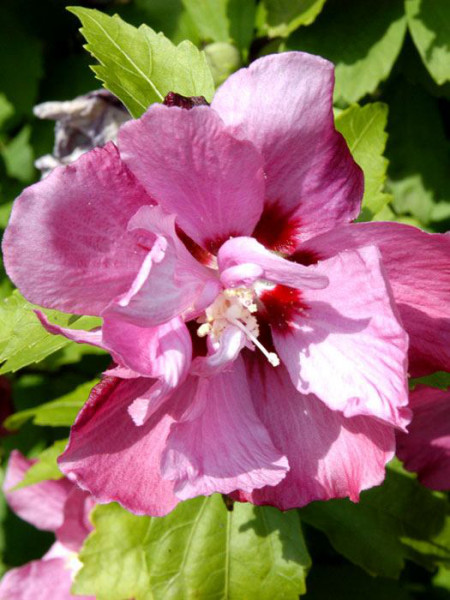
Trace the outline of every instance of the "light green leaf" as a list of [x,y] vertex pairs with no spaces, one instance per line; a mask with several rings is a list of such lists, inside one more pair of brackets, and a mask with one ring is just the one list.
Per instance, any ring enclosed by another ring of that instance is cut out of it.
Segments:
[[[7,298],[0,302],[0,363],[4,363],[0,369],[0,374],[16,371],[30,364],[38,362],[66,345],[73,343],[61,336],[56,336],[49,333],[44,329],[34,313],[34,306],[26,301],[17,290]],[[79,317],[47,310],[45,312],[53,323],[58,325],[78,329],[91,329],[101,323],[97,317]]]
[[177,600],[181,598],[207,598],[211,600],[275,599],[296,600],[305,590],[304,578],[310,563],[296,512],[282,513],[273,508],[236,503],[232,511],[227,511],[220,495],[207,498],[198,498],[182,503],[170,514],[163,518],[138,517],[127,512],[115,504],[97,507],[91,516],[96,530],[87,540],[79,556],[84,566],[77,576],[73,590],[79,594],[95,595],[99,600],[121,600],[132,597],[136,600]]
[[82,21],[81,31],[87,41],[86,48],[101,64],[92,67],[97,76],[111,92],[123,102],[134,117],[139,117],[151,103],[162,101],[169,91],[173,91],[186,96],[194,96],[203,95],[210,102],[214,92],[214,83],[204,53],[199,51],[191,42],[185,41],[176,46],[161,33],[156,33],[146,25],[136,28],[126,23],[116,15],[112,17],[95,10],[76,7],[68,9]]
[[394,466],[387,474],[385,484],[362,493],[360,502],[355,504],[346,499],[323,502],[315,502],[300,510],[301,519],[324,532],[335,549],[349,560],[372,574],[388,577],[398,577],[404,566],[406,559],[412,560],[430,569],[440,565],[450,566],[450,518],[449,503],[443,495],[432,492],[422,486],[410,475]]
[[33,150],[30,143],[31,127],[27,124],[21,130],[12,140],[1,149],[1,154],[5,162],[6,171],[9,176],[18,180],[24,183],[29,183],[34,179],[35,174]]
[[8,100],[4,94],[0,93],[0,130],[6,120],[10,118],[14,113],[14,107]]
[[227,8],[228,0],[182,0],[185,9],[190,16],[198,31],[200,38],[205,41],[216,42],[225,42],[229,41],[229,22],[227,16]]
[[265,14],[263,18],[265,22],[263,29],[269,37],[286,37],[295,30],[302,25],[310,25],[314,21],[321,11],[324,5],[326,0],[263,0],[263,5]]
[[31,419],[35,425],[56,427],[61,426],[72,426],[76,416],[88,398],[93,387],[100,381],[96,379],[84,383],[77,387],[71,392],[51,401],[23,411],[17,412],[8,417],[4,423],[5,427],[11,430],[19,429],[24,423]]
[[68,439],[64,439],[55,442],[52,446],[41,452],[38,458],[38,461],[29,468],[21,482],[12,489],[16,490],[33,485],[42,481],[51,480],[57,480],[63,478],[64,476],[59,469],[57,462],[58,455],[61,455],[67,445]]
[[406,30],[406,18],[404,13],[403,0],[382,0],[368,4],[359,0],[348,0],[343,8],[341,0],[328,0],[323,11],[312,26],[301,29],[288,39],[288,48],[302,50],[328,58],[336,65],[335,101],[342,103],[353,103],[369,93],[373,93],[381,81],[387,78],[402,46]]
[[374,103],[361,107],[356,105],[339,114],[336,120],[336,127],[344,136],[355,160],[363,170],[364,174],[365,187],[360,220],[371,220],[389,201],[391,197],[383,192],[388,162],[383,155],[386,144],[387,136],[385,129],[387,122],[388,109],[387,105],[380,103]]
[[415,44],[425,65],[436,82],[440,85],[450,80],[450,2],[445,0],[405,0],[405,5],[408,22],[408,26]]
[[237,48],[231,44],[223,42],[218,42],[207,45],[204,49],[208,62],[210,66],[214,81],[216,85],[220,84],[233,72],[240,66],[240,54]]

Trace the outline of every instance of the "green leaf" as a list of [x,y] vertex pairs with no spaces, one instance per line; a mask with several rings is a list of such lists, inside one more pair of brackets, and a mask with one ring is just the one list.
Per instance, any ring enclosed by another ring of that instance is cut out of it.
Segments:
[[389,201],[391,197],[383,192],[388,162],[383,155],[386,144],[387,136],[385,129],[387,122],[388,109],[387,105],[380,103],[373,103],[361,107],[356,105],[339,114],[336,120],[336,127],[344,136],[355,160],[363,170],[364,174],[365,187],[360,220],[371,220]]
[[59,398],[32,408],[15,413],[6,419],[4,426],[12,431],[18,429],[26,422],[32,418],[34,425],[59,427],[60,426],[71,426],[80,410],[88,398],[93,387],[98,383],[99,379],[94,379],[78,386],[73,391],[66,394]]
[[247,56],[247,51],[252,41],[255,26],[256,10],[256,5],[254,0],[228,0],[227,13],[228,19],[230,23],[230,35],[233,40],[245,57]]
[[14,114],[14,107],[8,100],[4,94],[0,93],[0,129],[2,128],[4,123]]
[[214,92],[214,83],[204,53],[199,51],[191,42],[185,41],[176,46],[161,33],[157,34],[146,25],[136,28],[126,23],[116,15],[112,17],[95,10],[76,7],[68,9],[82,21],[81,31],[87,41],[86,48],[101,64],[92,67],[98,79],[123,102],[134,117],[139,117],[151,103],[162,101],[170,90],[186,96],[204,95],[207,100],[211,100]]
[[401,79],[396,79],[387,91],[387,99],[389,103],[389,137],[386,150],[386,154],[389,160],[388,177],[388,189],[394,194],[393,207],[398,214],[411,215],[426,225],[436,220],[435,208],[439,202],[441,207],[450,204],[450,171],[448,167],[450,160],[450,143],[445,134],[444,125],[437,100],[425,92],[421,86],[411,84]]
[[295,30],[302,25],[310,25],[314,21],[321,11],[324,5],[326,0],[263,0],[263,5],[265,9],[265,25],[264,29],[269,37],[286,37]]
[[450,80],[450,4],[448,0],[405,0],[406,13],[408,20],[408,26],[415,44],[425,65],[436,82],[440,85]]
[[301,519],[324,532],[335,549],[349,560],[372,574],[388,577],[398,577],[404,566],[406,559],[410,559],[430,569],[440,565],[450,566],[450,509],[448,501],[440,494],[434,493],[420,485],[413,477],[408,474],[391,469],[387,474],[385,484],[362,493],[360,502],[355,504],[347,500],[333,500],[326,502],[315,502],[300,510]]
[[64,474],[59,469],[57,462],[58,455],[61,455],[67,445],[68,439],[64,439],[55,442],[52,446],[41,452],[36,463],[31,466],[20,483],[12,488],[15,490],[33,485],[42,481],[51,480],[57,480],[63,478]]
[[[4,363],[0,369],[0,374],[14,372],[26,366],[40,361],[54,352],[69,344],[74,343],[63,337],[50,334],[42,326],[34,312],[35,306],[27,302],[16,290],[7,298],[0,302],[0,363]],[[44,311],[51,321],[60,326],[83,329],[90,329],[99,325],[100,321],[97,317],[79,317],[48,310]]]
[[436,372],[436,373],[419,378],[411,379],[410,384],[413,389],[416,385],[421,384],[426,385],[444,390],[450,387],[450,373],[444,372]]
[[369,4],[360,0],[348,0],[343,8],[341,0],[328,0],[325,8],[312,26],[298,31],[288,40],[288,47],[317,54],[331,60],[336,66],[335,101],[343,103],[354,103],[367,94],[375,91],[381,81],[387,78],[401,49],[406,30],[406,18],[404,13],[403,0],[380,0]]
[[240,54],[237,48],[233,45],[223,42],[217,42],[206,46],[205,45],[204,51],[211,69],[211,71],[215,84],[218,85],[223,82],[226,78],[240,66]]
[[127,512],[117,505],[98,506],[91,515],[96,531],[87,539],[79,556],[83,566],[76,579],[73,590],[78,594],[94,595],[100,600],[121,600],[132,597],[136,600],[166,600],[184,598],[199,598],[235,600],[249,599],[268,600],[279,598],[296,600],[305,590],[305,575],[310,563],[296,511],[281,513],[277,509],[236,503],[232,511],[227,511],[220,495],[207,498],[198,498],[182,503],[170,514],[163,518],[138,517]]
[[36,171],[34,167],[34,159],[33,150],[30,143],[31,127],[27,124],[21,130],[9,143],[2,148],[1,154],[5,162],[6,171],[9,176],[18,180],[24,183],[30,183],[35,177]]
[[227,16],[227,8],[228,0],[182,0],[183,5],[197,28],[200,38],[205,41],[216,42],[225,42],[229,41],[229,22]]

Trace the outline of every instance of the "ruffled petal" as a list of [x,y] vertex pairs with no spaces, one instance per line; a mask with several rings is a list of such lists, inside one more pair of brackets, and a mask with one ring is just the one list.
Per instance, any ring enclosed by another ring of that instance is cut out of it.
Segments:
[[247,338],[243,331],[232,325],[228,325],[224,330],[218,342],[214,343],[209,343],[210,347],[207,355],[196,357],[193,362],[190,370],[191,374],[203,377],[211,377],[231,368],[233,362],[238,357],[240,352],[248,343]]
[[99,503],[116,501],[135,514],[161,516],[171,511],[179,501],[173,493],[173,483],[162,479],[160,473],[160,459],[173,418],[168,414],[165,406],[157,408],[141,427],[136,427],[128,413],[129,406],[137,398],[145,396],[152,382],[148,379],[123,380],[106,377],[93,391],[88,401],[79,414],[72,428],[68,446],[59,460],[60,469],[83,489],[89,491]]
[[104,316],[115,315],[140,327],[151,327],[159,325],[184,313],[185,317],[198,313],[212,302],[221,288],[220,283],[215,272],[199,263],[188,251],[175,233],[175,217],[165,214],[160,207],[145,206],[141,208],[130,221],[129,228],[136,231],[146,231],[156,235],[157,239],[142,265],[141,269],[127,293],[115,300],[104,312]]
[[64,516],[62,525],[56,531],[56,536],[61,545],[73,552],[78,552],[88,534],[92,531],[93,527],[89,519],[89,514],[94,507],[95,503],[92,497],[84,491],[73,485],[73,488],[68,496],[64,506]]
[[101,328],[97,328],[90,331],[82,330],[78,330],[62,327],[55,324],[51,323],[45,314],[38,310],[34,311],[44,328],[50,333],[54,335],[61,335],[74,342],[82,344],[88,344],[102,348],[103,348],[103,337]]
[[63,522],[64,505],[73,486],[70,482],[64,479],[55,481],[49,480],[15,490],[11,489],[21,482],[28,470],[36,461],[27,459],[17,450],[13,450],[10,456],[3,486],[6,499],[12,510],[21,518],[42,530],[55,531]]
[[70,557],[65,558],[57,558],[33,561],[21,567],[10,570],[5,574],[0,583],[0,600],[95,600],[94,596],[73,596],[70,591],[73,583],[71,570],[68,566]]
[[255,234],[264,245],[273,250],[288,251],[296,239],[304,240],[333,228],[337,224],[349,222],[358,216],[363,192],[363,174],[353,160],[344,140],[334,127],[332,104],[334,77],[333,65],[322,58],[299,52],[287,52],[261,58],[251,64],[249,68],[240,70],[229,77],[216,93],[212,105],[235,136],[252,142],[263,156],[266,176],[266,208]]
[[284,259],[271,252],[253,238],[240,237],[227,241],[220,249],[218,256],[218,263],[221,274],[221,280],[225,287],[237,287],[242,285],[247,286],[259,279],[264,279],[276,283],[298,288],[307,288],[318,289],[325,288],[328,283],[327,277],[319,273],[315,270]]
[[119,136],[120,155],[145,188],[166,211],[177,214],[177,224],[194,240],[205,249],[215,252],[224,240],[231,236],[251,234],[262,212],[264,193],[264,178],[261,156],[249,142],[237,140],[227,131],[218,115],[208,107],[198,107],[188,110],[160,105],[153,105],[140,119],[132,121],[122,127]]
[[176,393],[188,407],[181,419],[172,426],[167,442],[167,447],[162,458],[162,476],[175,483],[174,491],[178,498],[183,499],[220,492],[227,494],[238,488],[249,492],[267,485],[276,485],[284,478],[289,468],[286,458],[273,444],[267,431],[257,416],[252,404],[242,359],[236,359],[232,369],[225,374],[219,374],[209,379],[195,379],[189,383],[189,387],[182,386]]
[[274,442],[286,455],[291,467],[285,479],[276,486],[256,490],[250,494],[240,493],[237,498],[259,504],[269,504],[285,510],[305,505],[311,501],[345,497],[357,502],[360,491],[382,483],[385,473],[385,464],[393,457],[395,446],[394,433],[391,427],[369,417],[358,417],[346,418],[340,411],[332,411],[316,397],[299,393],[293,386],[288,375],[283,367],[274,368],[259,360],[249,360],[247,364],[251,392],[257,413],[269,431]]
[[413,227],[397,223],[362,223],[340,228],[312,240],[298,249],[300,254],[311,252],[320,258],[326,258],[347,249],[355,249],[368,245],[376,245],[380,250],[383,262],[403,324],[409,335],[410,341],[410,373],[414,376],[419,376],[439,370],[450,371],[450,236],[441,234],[430,234]]
[[407,362],[408,339],[397,317],[391,295],[381,268],[378,250],[372,246],[351,252],[345,252],[318,264],[317,270],[329,277],[329,286],[323,290],[304,290],[302,296],[306,309],[294,315],[286,327],[281,328],[276,325],[272,327],[274,343],[280,357],[285,364],[297,389],[304,394],[316,394],[330,409],[342,411],[345,417],[364,415],[376,417],[398,427],[404,427],[408,422]]
[[117,150],[112,143],[82,155],[73,165],[56,169],[45,179],[26,189],[14,204],[10,221],[3,240],[3,251],[8,274],[27,299],[34,303],[72,313],[98,315],[112,299],[129,288],[146,254],[145,246],[133,232],[127,231],[127,222],[140,206],[153,203],[120,159]]
[[409,433],[397,433],[397,455],[404,462],[404,466],[409,470],[417,473],[422,484],[434,490],[450,490],[450,390],[442,390],[420,385],[410,395],[410,403],[413,413],[413,419],[408,428]]

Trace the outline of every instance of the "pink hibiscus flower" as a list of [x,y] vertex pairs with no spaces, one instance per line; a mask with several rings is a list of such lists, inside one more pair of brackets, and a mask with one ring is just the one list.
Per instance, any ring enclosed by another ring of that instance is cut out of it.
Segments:
[[87,516],[94,505],[93,499],[66,479],[55,481],[46,481],[16,490],[10,490],[20,482],[34,461],[28,460],[19,451],[13,451],[10,458],[3,487],[6,499],[13,511],[21,518],[40,529],[55,532],[56,541],[42,559],[33,561],[21,567],[12,569],[5,574],[0,582],[0,599],[5,600],[70,600],[74,599],[95,600],[90,596],[74,596],[70,592],[74,577],[80,566],[77,555],[85,538],[92,528]]
[[450,321],[442,303],[450,291],[450,239],[393,223],[350,224],[359,214],[364,180],[341,135],[334,128],[332,109],[333,67],[328,61],[302,53],[288,53],[262,58],[229,78],[218,91],[210,107],[183,98],[179,106],[152,105],[143,117],[122,126],[117,143],[96,149],[24,191],[16,202],[3,243],[7,272],[29,300],[47,307],[103,317],[102,328],[91,332],[63,330],[41,319],[50,331],[107,348],[118,364],[94,391],[73,426],[69,445],[60,460],[62,471],[102,502],[117,501],[137,514],[165,515],[182,499],[218,491],[240,499],[287,509],[315,500],[347,496],[356,501],[361,490],[380,483],[395,448],[395,432],[408,424],[406,368],[409,332],[411,365],[415,372],[450,366]]
[[401,432],[397,433],[398,455],[408,470],[418,473],[419,480],[426,486],[435,490],[450,490],[450,389],[444,390],[434,388],[419,384],[410,395],[410,405],[413,412],[413,419],[408,428],[408,434]]

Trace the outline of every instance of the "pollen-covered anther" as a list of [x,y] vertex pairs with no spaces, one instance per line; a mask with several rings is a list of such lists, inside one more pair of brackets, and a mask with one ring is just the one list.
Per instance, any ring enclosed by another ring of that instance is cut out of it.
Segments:
[[216,299],[213,304],[208,307],[205,312],[205,316],[200,317],[197,321],[200,325],[197,331],[198,337],[204,337],[210,335],[213,341],[217,342],[220,338],[227,327],[231,324],[240,329],[246,336],[252,349],[255,345],[273,366],[277,366],[281,363],[276,353],[268,351],[258,340],[259,332],[259,328],[257,320],[253,313],[257,312],[257,306],[254,301],[255,293],[253,289],[249,288],[230,288],[224,290]]

